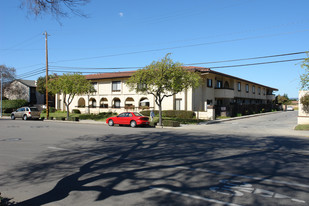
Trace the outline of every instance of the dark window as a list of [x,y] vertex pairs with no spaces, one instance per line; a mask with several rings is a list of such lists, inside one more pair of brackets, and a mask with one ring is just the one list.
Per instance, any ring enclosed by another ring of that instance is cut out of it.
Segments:
[[112,84],[112,90],[113,92],[117,92],[121,91],[121,81],[113,81]]
[[249,86],[250,85],[246,84],[246,93],[249,93]]
[[217,88],[222,88],[222,81],[218,80],[217,81]]
[[261,93],[261,88],[259,86],[258,91],[258,95],[262,94]]
[[175,110],[181,110],[181,103],[182,99],[176,99],[175,102]]
[[207,79],[207,87],[212,87],[212,79]]
[[114,103],[114,108],[120,108],[120,100],[115,100]]
[[239,85],[237,87],[239,92],[240,90],[241,92],[241,83],[239,81],[237,85]]
[[255,94],[255,86],[252,86],[252,93]]

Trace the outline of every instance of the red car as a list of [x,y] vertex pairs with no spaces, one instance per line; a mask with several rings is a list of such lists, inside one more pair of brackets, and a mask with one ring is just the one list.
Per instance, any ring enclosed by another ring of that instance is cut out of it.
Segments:
[[131,127],[135,127],[139,125],[149,125],[149,118],[144,116],[141,114],[137,112],[124,112],[115,117],[111,117],[106,120],[106,123],[110,126],[114,126],[114,124],[125,125],[130,125]]

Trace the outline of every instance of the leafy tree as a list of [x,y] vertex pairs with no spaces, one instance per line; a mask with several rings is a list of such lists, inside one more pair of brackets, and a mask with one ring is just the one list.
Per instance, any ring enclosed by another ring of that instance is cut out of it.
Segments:
[[283,94],[282,96],[280,95],[277,96],[277,100],[279,104],[281,104],[286,105],[290,103],[290,100],[287,94]]
[[199,87],[201,78],[199,74],[188,70],[183,67],[181,63],[174,63],[169,54],[167,54],[164,58],[158,61],[154,61],[150,64],[134,73],[126,83],[130,90],[134,90],[138,93],[150,94],[154,96],[155,102],[159,108],[159,125],[162,125],[162,102],[164,98],[172,96],[182,91],[191,87],[194,88]]
[[305,72],[300,76],[301,84],[301,89],[304,90],[309,90],[309,55],[303,62],[301,66],[304,70],[305,68]]
[[85,16],[83,17],[87,16],[81,12],[78,8],[78,7],[86,4],[91,1],[89,0],[20,0],[22,1],[21,6],[22,8],[26,7],[27,8],[29,13],[36,15],[34,16],[39,16],[43,14],[50,14],[56,17],[56,18],[63,17],[68,17],[70,13],[72,13],[79,16]]
[[[37,86],[36,90],[40,93],[42,94],[46,94],[46,76],[42,76],[38,78],[37,81]],[[53,75],[48,75],[48,79],[50,80],[51,79],[57,78],[57,74],[51,74]],[[50,95],[53,93],[49,92]]]
[[63,100],[67,110],[67,120],[69,117],[69,106],[72,102],[75,96],[76,95],[88,93],[94,91],[93,85],[82,75],[78,73],[73,73],[75,74],[63,74],[63,75],[53,79],[49,80],[48,85],[49,90],[54,94],[58,93],[63,94]]

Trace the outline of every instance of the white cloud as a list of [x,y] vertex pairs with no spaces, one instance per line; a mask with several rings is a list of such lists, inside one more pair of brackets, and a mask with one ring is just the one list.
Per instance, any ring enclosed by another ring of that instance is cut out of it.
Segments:
[[123,17],[124,13],[122,12],[120,12],[119,15],[121,17]]

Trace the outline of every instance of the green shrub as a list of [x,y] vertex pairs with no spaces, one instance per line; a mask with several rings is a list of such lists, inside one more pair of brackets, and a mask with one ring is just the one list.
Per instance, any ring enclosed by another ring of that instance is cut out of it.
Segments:
[[55,107],[49,107],[49,112],[53,113],[57,111],[56,110]]
[[3,100],[2,102],[2,106],[3,110],[5,113],[9,113],[12,112],[12,111],[24,106],[28,105],[28,102],[25,100]]
[[73,109],[72,112],[74,114],[81,114],[80,110],[78,109]]
[[[171,110],[165,110],[163,111],[162,112],[162,117],[167,117],[183,119],[191,119],[195,117],[195,113],[192,111],[187,111]],[[146,111],[141,111],[140,113],[145,116],[150,116],[150,114],[151,110],[144,110]],[[158,110],[154,110],[154,112],[155,116],[159,116],[159,112]]]
[[79,121],[79,117],[69,117],[68,121]]
[[[86,119],[97,120],[107,118],[113,116],[115,116],[115,113],[109,112],[102,112],[104,113],[94,114],[83,114],[79,115],[79,118],[82,119]],[[117,116],[117,113],[116,114]]]
[[[150,114],[151,110],[143,110],[145,111],[141,111],[140,113],[145,116],[150,116]],[[159,116],[159,111],[158,110],[154,110],[154,112],[155,116]]]
[[61,121],[65,120],[65,117],[55,117],[56,120],[63,120]]
[[179,127],[180,125],[181,124],[177,121],[169,120],[163,120],[162,122],[163,126],[164,126]]

